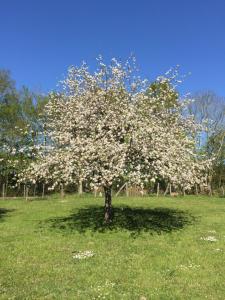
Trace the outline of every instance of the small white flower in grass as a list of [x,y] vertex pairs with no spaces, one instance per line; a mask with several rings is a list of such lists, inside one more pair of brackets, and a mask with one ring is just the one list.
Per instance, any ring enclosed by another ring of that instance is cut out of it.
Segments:
[[217,232],[214,230],[210,230],[207,232],[211,233],[215,233],[214,234]]
[[194,269],[196,269],[200,267],[200,265],[188,264],[190,265],[180,265],[179,268],[183,270]]
[[219,248],[213,250],[217,252],[222,252],[223,250]]
[[94,256],[94,252],[92,251],[87,250],[85,251],[80,251],[73,255],[74,260],[75,259],[80,259],[78,260],[89,258]]
[[146,300],[148,299],[144,296],[142,296],[141,295],[140,300]]
[[215,242],[219,240],[215,237],[213,236],[208,236],[206,237],[202,237],[199,239],[206,241]]

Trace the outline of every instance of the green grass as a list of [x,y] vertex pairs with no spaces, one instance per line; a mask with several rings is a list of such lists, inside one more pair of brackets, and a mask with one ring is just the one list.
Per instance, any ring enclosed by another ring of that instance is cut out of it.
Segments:
[[[0,299],[132,299],[225,299],[225,199],[204,197],[162,198],[147,197],[139,198],[122,198],[113,199],[115,216],[113,224],[106,227],[102,221],[103,216],[102,205],[103,199],[88,197],[68,196],[62,200],[56,197],[46,200],[38,200],[27,202],[23,200],[0,200]],[[75,251],[92,250],[95,255],[89,259],[79,260],[72,258]],[[204,241],[201,237],[216,236],[217,242]]]

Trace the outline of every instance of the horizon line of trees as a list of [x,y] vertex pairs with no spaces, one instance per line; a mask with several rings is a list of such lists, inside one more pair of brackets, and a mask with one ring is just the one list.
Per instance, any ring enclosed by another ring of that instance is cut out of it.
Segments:
[[[34,93],[24,86],[20,91],[16,87],[15,82],[11,77],[10,71],[5,70],[0,70],[0,186],[2,190],[2,196],[27,196],[27,192],[33,195],[44,195],[47,191],[47,186],[44,181],[36,182],[28,192],[28,187],[23,184],[16,184],[17,174],[21,173],[34,159],[33,146],[46,139],[45,132],[45,106],[49,100],[49,95],[44,95],[40,93]],[[204,127],[197,143],[201,150],[208,158],[215,157],[208,179],[208,186],[204,189],[197,187],[191,190],[192,193],[198,193],[202,192],[210,194],[217,192],[224,194],[225,182],[225,99],[210,91],[199,92],[192,96],[195,101],[191,102],[185,114],[193,115],[196,121],[202,125],[204,122]],[[149,191],[156,193],[160,191],[164,193],[173,191],[170,183],[162,181],[146,186]],[[68,185],[65,189],[69,192],[79,191],[81,194],[83,185],[84,191],[90,191],[89,182],[81,182],[80,186],[74,185]],[[157,93],[162,92],[167,88],[165,85],[153,82],[150,88]],[[171,96],[171,101],[177,100],[178,93]],[[123,186],[128,191],[125,180],[121,183],[120,188]],[[113,190],[118,190],[119,188],[115,185]],[[20,151],[22,148],[27,150]]]

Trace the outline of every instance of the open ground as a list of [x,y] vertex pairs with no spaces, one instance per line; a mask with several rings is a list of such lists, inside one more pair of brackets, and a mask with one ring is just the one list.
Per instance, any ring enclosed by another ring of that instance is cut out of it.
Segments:
[[225,202],[224,198],[192,196],[173,198],[166,197],[162,198],[151,197],[131,198],[120,197],[114,200],[114,219],[112,224],[107,225],[103,224],[103,199],[86,196],[80,197],[71,195],[61,199],[55,196],[45,200],[38,200],[27,202],[23,200],[5,200],[0,202],[0,299],[7,299],[224,299],[225,291],[225,277],[224,273],[225,251]]

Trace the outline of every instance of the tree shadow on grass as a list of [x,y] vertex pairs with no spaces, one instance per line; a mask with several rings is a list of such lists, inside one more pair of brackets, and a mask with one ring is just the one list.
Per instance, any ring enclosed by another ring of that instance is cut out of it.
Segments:
[[104,233],[104,232],[125,230],[130,232],[132,236],[136,236],[143,232],[147,232],[161,234],[183,229],[186,226],[195,223],[195,218],[187,212],[175,209],[167,208],[143,208],[123,206],[124,207],[114,207],[113,211],[114,215],[113,221],[109,224],[105,224],[103,218],[104,214],[103,207],[97,206],[89,206],[72,212],[72,214],[66,217],[58,217],[49,219],[44,222],[50,223],[51,228],[57,229],[66,232],[74,232],[85,233],[86,231],[99,232]]
[[10,212],[14,211],[14,209],[12,209],[0,208],[0,223],[2,221],[6,214],[8,214]]

